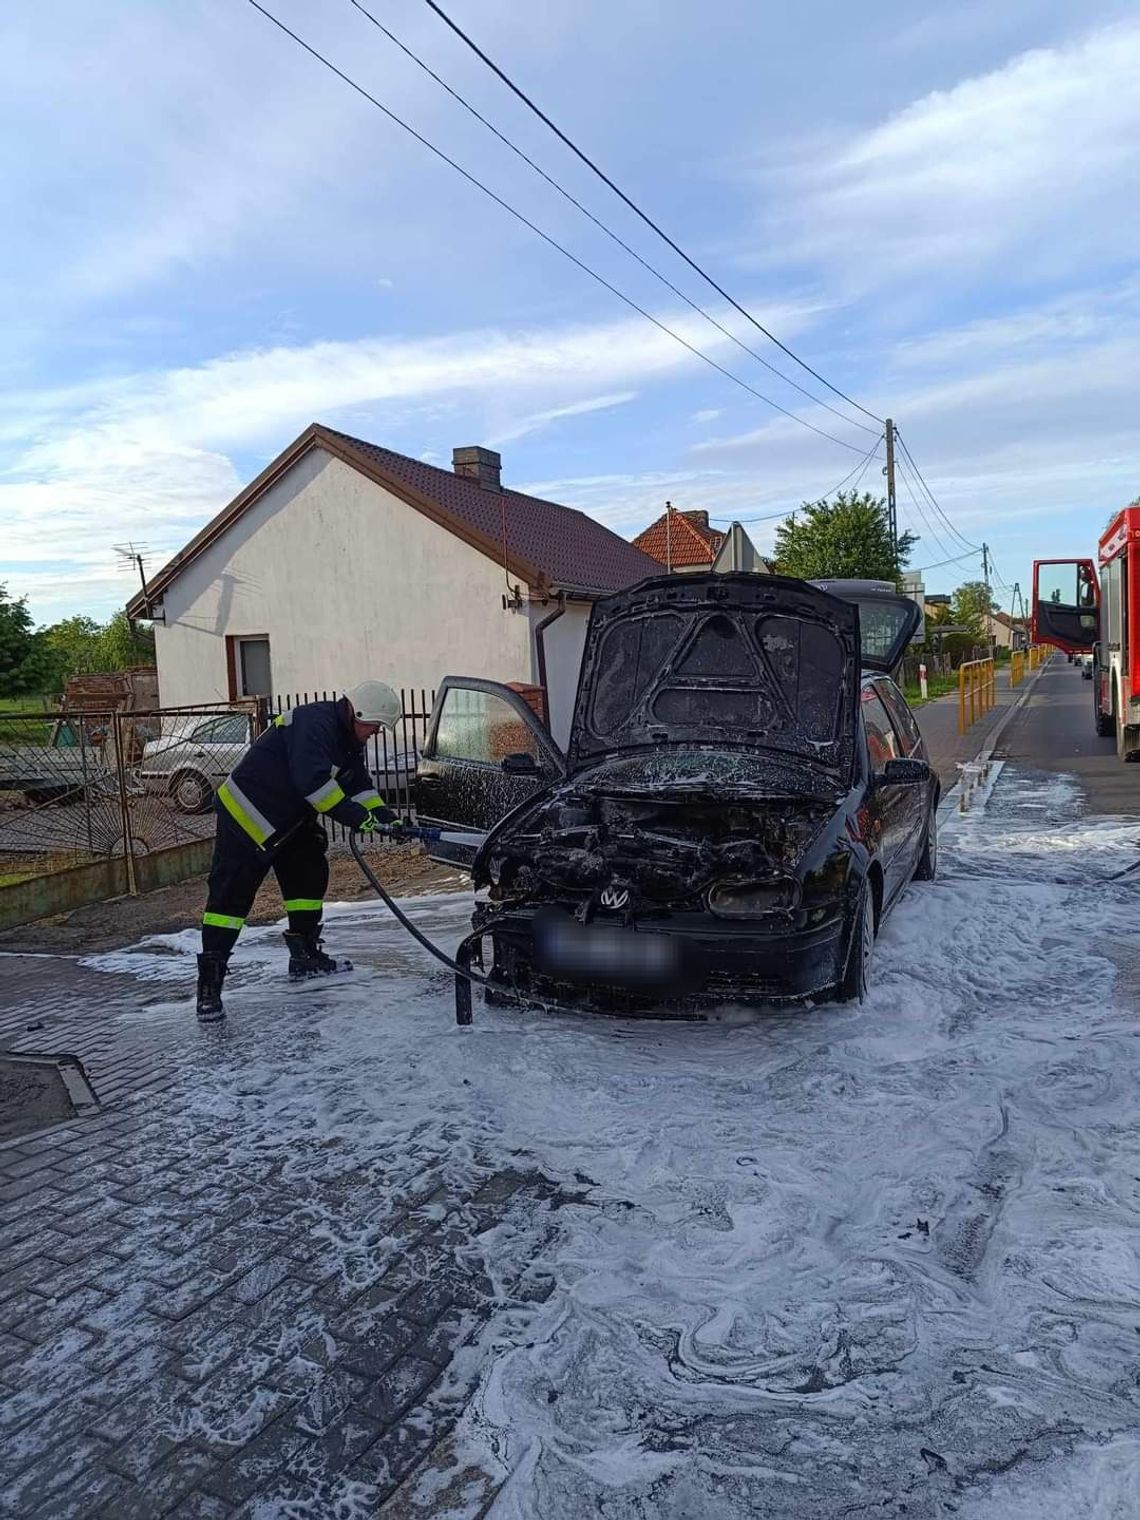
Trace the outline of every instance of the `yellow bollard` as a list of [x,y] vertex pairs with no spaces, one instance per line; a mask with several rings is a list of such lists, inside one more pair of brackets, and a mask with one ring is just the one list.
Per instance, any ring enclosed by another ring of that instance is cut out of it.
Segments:
[[964,662],[959,668],[959,733],[964,734],[978,718],[989,712],[996,704],[996,678],[993,658]]

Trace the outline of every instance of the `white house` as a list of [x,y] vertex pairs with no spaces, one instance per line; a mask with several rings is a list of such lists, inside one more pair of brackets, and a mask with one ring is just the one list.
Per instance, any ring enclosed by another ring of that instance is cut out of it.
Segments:
[[589,608],[598,597],[661,571],[657,562],[582,512],[503,488],[500,455],[483,447],[455,448],[450,472],[314,423],[187,544],[127,606],[131,618],[154,616],[161,703],[172,706],[260,695],[331,692],[372,676],[404,688],[431,690],[448,672],[543,687],[553,735],[561,743],[567,735]]

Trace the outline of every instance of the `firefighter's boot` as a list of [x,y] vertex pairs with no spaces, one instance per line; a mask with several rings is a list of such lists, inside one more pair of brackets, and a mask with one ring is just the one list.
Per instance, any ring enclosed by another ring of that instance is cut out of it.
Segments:
[[353,970],[352,962],[346,959],[333,958],[324,953],[320,938],[320,926],[308,933],[285,932],[284,937],[290,953],[288,972],[290,981],[295,981]]
[[225,1017],[221,994],[227,967],[227,957],[202,952],[197,958],[198,973],[196,1007],[197,1017],[201,1022],[216,1022]]

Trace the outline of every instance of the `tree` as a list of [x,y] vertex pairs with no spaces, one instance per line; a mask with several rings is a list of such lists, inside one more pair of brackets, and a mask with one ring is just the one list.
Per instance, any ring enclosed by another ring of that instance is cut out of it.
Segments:
[[76,615],[44,629],[43,638],[50,653],[56,686],[61,686],[71,675],[118,671],[130,665],[154,664],[154,635],[152,629],[132,625],[123,611],[118,611],[104,626],[88,616]]
[[42,692],[51,685],[51,661],[41,635],[35,632],[25,598],[14,600],[9,596],[6,586],[0,582],[0,697],[15,697]]
[[92,617],[76,615],[49,626],[43,632],[43,639],[50,653],[56,677],[55,684],[61,687],[70,675],[89,672],[97,667],[97,652],[102,629]]
[[99,670],[121,670],[133,665],[149,665],[155,663],[155,645],[153,628],[131,623],[124,611],[119,610],[101,630],[98,649],[99,664],[95,668]]
[[987,632],[987,616],[991,616],[998,611],[998,605],[993,598],[989,588],[984,581],[971,581],[965,583],[954,592],[953,603],[953,621],[968,628],[973,635],[979,638],[984,637]]
[[886,500],[864,493],[839,493],[833,498],[803,504],[801,509],[777,527],[774,566],[779,572],[804,579],[835,578],[866,578],[897,582],[918,538],[909,532],[899,536],[897,555],[891,544]]

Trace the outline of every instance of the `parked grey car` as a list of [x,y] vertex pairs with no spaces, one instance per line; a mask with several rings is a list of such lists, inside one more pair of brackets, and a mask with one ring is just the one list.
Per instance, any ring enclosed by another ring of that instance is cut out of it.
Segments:
[[[252,740],[250,716],[243,712],[227,712],[180,720],[177,729],[145,745],[139,775],[148,790],[166,792],[179,810],[189,814],[203,813],[212,805],[215,792],[236,765]],[[418,763],[416,750],[404,751],[401,740],[388,739],[383,748],[374,740],[367,746],[366,761],[382,796],[396,809],[407,809]]]
[[188,719],[180,723],[176,731],[145,744],[139,771],[140,777],[148,789],[167,792],[178,810],[190,814],[202,813],[210,807],[217,788],[238,762],[251,741],[251,720],[249,714],[229,712]]

